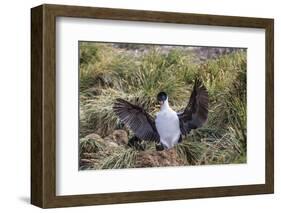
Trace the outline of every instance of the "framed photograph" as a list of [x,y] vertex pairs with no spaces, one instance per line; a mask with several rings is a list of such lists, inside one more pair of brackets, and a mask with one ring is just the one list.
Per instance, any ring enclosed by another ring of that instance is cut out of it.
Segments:
[[31,172],[31,203],[42,208],[138,202],[274,193],[274,19],[225,16],[163,12],[58,5],[42,5],[31,9]]

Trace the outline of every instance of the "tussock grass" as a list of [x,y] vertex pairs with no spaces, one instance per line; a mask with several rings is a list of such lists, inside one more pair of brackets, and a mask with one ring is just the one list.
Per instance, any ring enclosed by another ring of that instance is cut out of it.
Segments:
[[137,150],[129,148],[128,149],[120,148],[116,149],[114,153],[106,158],[102,160],[101,164],[98,167],[98,169],[113,169],[120,168],[118,169],[125,168],[134,168],[135,166]]
[[87,138],[84,138],[80,139],[80,154],[85,153],[94,153],[104,150],[104,145],[100,143],[97,141]]
[[114,90],[103,90],[100,95],[96,96],[93,96],[93,99],[89,99],[85,101],[84,101],[82,107],[80,104],[80,111],[84,110],[83,111],[83,115],[84,113],[83,119],[80,119],[80,126],[81,130],[85,129],[89,131],[81,132],[80,130],[80,137],[84,137],[87,134],[91,132],[95,132],[100,135],[104,137],[105,136],[116,127],[117,119],[115,115],[112,110],[112,106],[114,101],[117,97],[120,97],[118,92]]
[[[246,52],[242,50],[200,61],[192,50],[184,48],[162,48],[158,46],[134,45],[114,45],[99,43],[80,42],[80,138],[94,132],[104,138],[112,133],[114,129],[124,128],[113,112],[112,107],[115,98],[122,98],[144,107],[152,116],[159,110],[155,98],[158,92],[163,91],[168,92],[170,105],[174,110],[179,111],[185,108],[193,86],[193,82],[196,77],[200,77],[203,81],[209,92],[210,99],[208,123],[201,128],[193,131],[192,134],[187,136],[182,143],[178,144],[175,148],[179,157],[183,159],[187,165],[219,164],[226,163],[246,163],[247,136],[246,123]],[[96,164],[95,168],[103,169],[110,168],[129,168],[134,167],[137,150],[125,147],[118,147],[107,155]],[[89,142],[82,141],[80,145],[81,150],[88,146]],[[147,149],[153,152],[154,146],[148,143]],[[98,150],[103,151],[101,146]]]
[[202,158],[203,153],[205,148],[203,144],[199,143],[190,142],[188,141],[184,141],[184,142],[179,144],[175,147],[178,154],[183,160],[184,158],[185,163],[189,165],[194,165],[199,164],[199,163]]

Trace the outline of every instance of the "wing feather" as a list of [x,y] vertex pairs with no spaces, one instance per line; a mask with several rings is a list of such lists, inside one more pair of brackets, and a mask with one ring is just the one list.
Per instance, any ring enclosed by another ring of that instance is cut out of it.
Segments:
[[182,113],[178,113],[180,124],[181,133],[185,135],[189,133],[191,129],[195,129],[200,127],[207,121],[208,115],[208,110],[209,98],[208,93],[206,88],[203,84],[201,80],[197,79],[196,78],[192,93],[189,100],[188,104],[184,111]]
[[117,98],[113,106],[113,110],[120,120],[132,130],[136,136],[142,140],[159,142],[160,138],[156,128],[154,120],[142,107],[129,103],[129,102],[119,98]]

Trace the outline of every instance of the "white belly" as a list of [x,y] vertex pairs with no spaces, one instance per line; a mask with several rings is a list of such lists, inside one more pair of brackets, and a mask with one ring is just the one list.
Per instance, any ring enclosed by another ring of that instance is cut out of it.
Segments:
[[168,149],[173,147],[176,143],[177,144],[181,133],[180,131],[179,120],[176,112],[170,109],[166,110],[161,111],[157,114],[155,122],[157,130],[160,136],[160,142],[168,148]]

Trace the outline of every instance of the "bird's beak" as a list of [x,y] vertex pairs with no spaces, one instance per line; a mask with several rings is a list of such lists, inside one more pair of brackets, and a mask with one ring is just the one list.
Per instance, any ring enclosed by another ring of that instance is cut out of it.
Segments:
[[164,103],[164,101],[159,101],[160,106],[162,106]]

